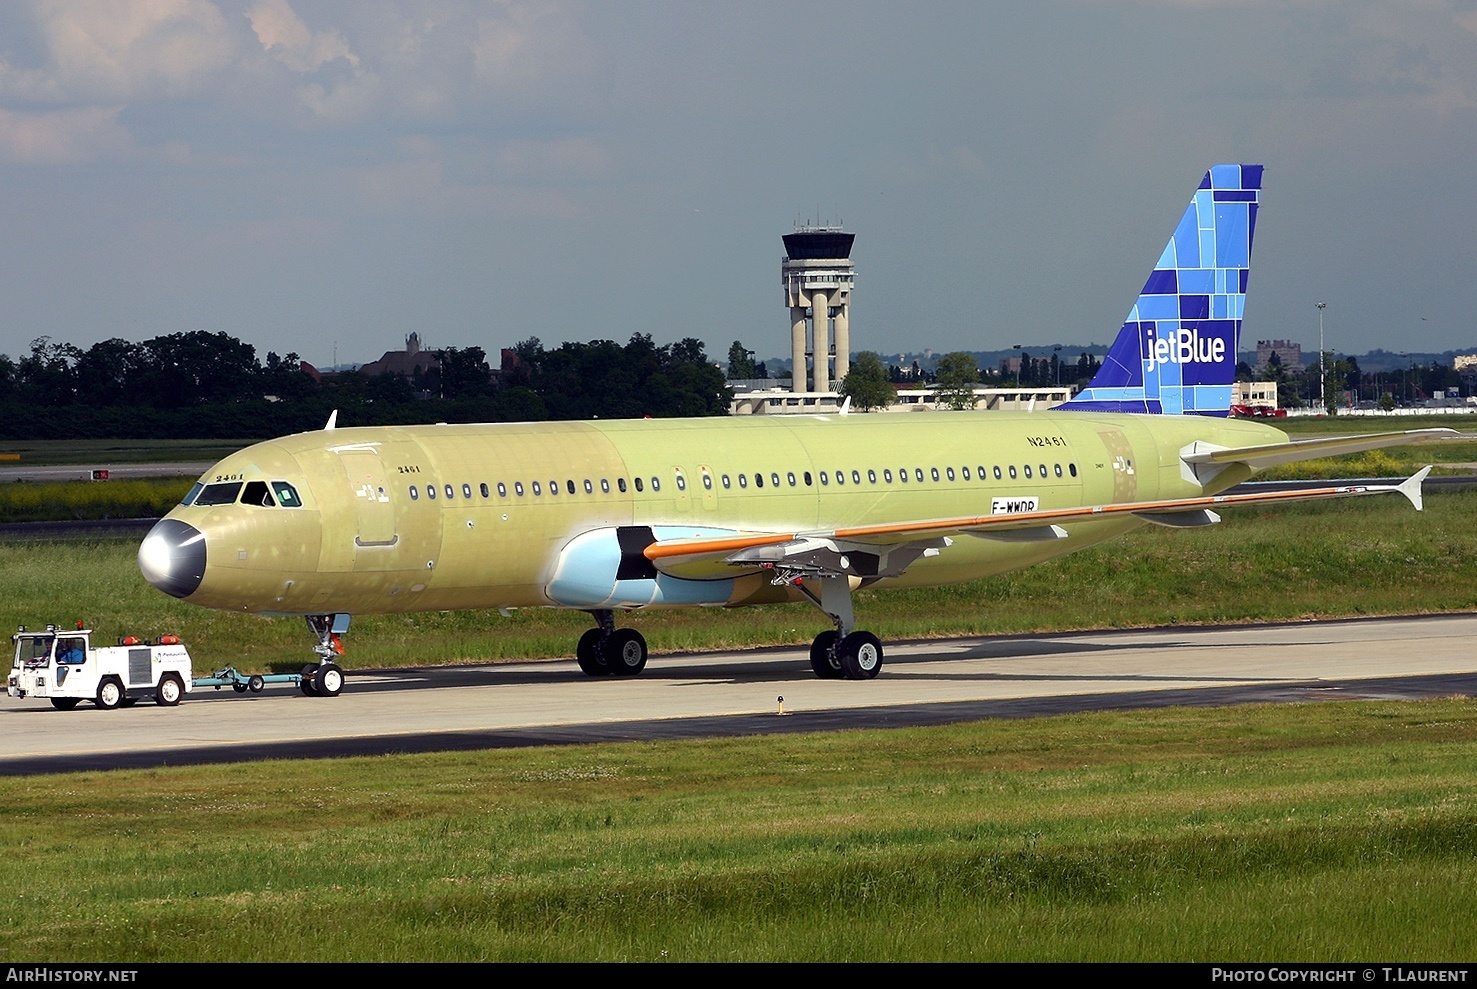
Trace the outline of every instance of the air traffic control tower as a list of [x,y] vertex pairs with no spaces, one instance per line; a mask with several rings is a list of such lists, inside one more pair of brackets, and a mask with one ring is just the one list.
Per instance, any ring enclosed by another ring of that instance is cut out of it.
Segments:
[[[849,303],[854,280],[854,267],[849,257],[855,235],[843,232],[839,226],[802,226],[783,238],[787,254],[782,263],[782,275],[791,322],[792,392],[830,392],[833,382],[845,378],[849,365]],[[806,380],[808,355],[811,359],[812,374],[809,388]]]

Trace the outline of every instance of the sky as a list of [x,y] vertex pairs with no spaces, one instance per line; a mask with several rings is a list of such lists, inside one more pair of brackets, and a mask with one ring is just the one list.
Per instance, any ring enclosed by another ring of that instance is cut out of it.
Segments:
[[780,283],[781,237],[799,222],[841,222],[856,235],[851,347],[890,353],[1110,342],[1206,167],[1233,161],[1266,165],[1242,344],[1283,337],[1316,349],[1320,300],[1329,350],[1477,351],[1477,0],[889,0],[594,0],[404,0],[12,0],[0,5],[0,353],[25,354],[38,336],[80,345],[203,329],[321,364],[371,361],[418,331],[426,346],[502,348],[536,335],[546,345],[649,334],[660,344],[695,336],[721,361],[736,338],[763,357],[788,355],[788,322]]

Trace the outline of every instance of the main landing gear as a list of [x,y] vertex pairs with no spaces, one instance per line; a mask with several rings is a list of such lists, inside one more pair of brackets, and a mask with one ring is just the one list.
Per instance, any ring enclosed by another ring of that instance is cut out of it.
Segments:
[[576,657],[582,671],[590,676],[634,676],[642,671],[646,663],[648,652],[644,637],[637,631],[629,628],[616,629],[612,610],[593,610],[589,613],[595,618],[598,626],[582,634],[576,649]]
[[345,653],[340,637],[348,631],[350,616],[346,614],[330,614],[326,615],[306,615],[305,620],[309,629],[319,640],[312,650],[318,655],[320,661],[303,666],[299,687],[304,695],[329,697],[336,696],[341,692],[344,682],[344,671],[334,660]]
[[820,633],[812,642],[810,653],[811,666],[816,675],[823,679],[839,679],[862,680],[875,678],[881,671],[884,653],[880,640],[872,633],[856,629],[851,600],[851,589],[847,576],[823,576],[810,582],[820,584],[819,596],[803,582],[799,574],[780,571],[776,576],[776,582],[787,583],[796,588],[832,619],[837,628]]

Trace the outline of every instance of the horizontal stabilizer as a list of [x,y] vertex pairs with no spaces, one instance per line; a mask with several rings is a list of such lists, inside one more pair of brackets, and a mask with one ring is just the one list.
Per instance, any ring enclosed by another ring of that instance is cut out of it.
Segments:
[[1260,446],[1225,449],[1198,449],[1182,454],[1182,460],[1189,465],[1218,465],[1241,464],[1256,469],[1311,459],[1355,453],[1394,446],[1406,445],[1423,440],[1467,439],[1474,438],[1448,428],[1423,429],[1353,436],[1310,438]]

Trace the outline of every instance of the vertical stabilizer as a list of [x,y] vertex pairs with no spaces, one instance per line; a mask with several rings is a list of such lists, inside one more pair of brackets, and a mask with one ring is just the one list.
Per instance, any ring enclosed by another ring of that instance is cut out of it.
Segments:
[[1229,411],[1263,168],[1260,164],[1214,165],[1205,176],[1128,315],[1101,368],[1087,388],[1059,408],[1069,410],[1225,416]]

